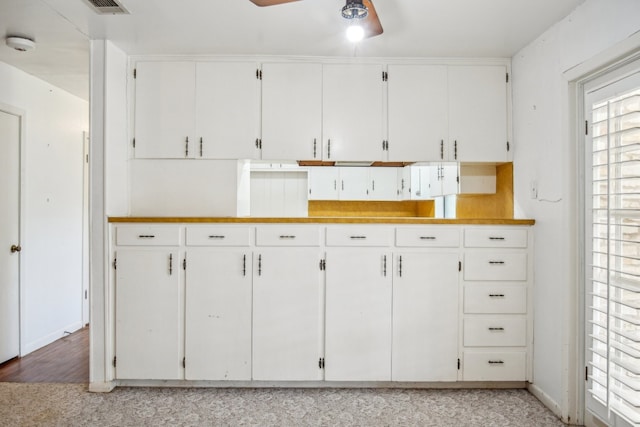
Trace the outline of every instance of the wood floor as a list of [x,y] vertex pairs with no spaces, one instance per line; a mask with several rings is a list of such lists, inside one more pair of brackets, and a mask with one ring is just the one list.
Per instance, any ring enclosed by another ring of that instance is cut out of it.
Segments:
[[89,326],[78,331],[29,354],[22,358],[13,359],[0,365],[0,382],[38,382],[61,383],[89,383]]

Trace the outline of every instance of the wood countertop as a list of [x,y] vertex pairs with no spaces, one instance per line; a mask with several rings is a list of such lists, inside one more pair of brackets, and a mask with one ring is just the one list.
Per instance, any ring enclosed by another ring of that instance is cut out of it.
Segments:
[[472,225],[535,225],[535,219],[506,219],[502,218],[470,219],[448,219],[425,217],[109,217],[108,222],[113,223],[247,223],[251,224],[274,223],[290,223],[345,224],[427,224]]

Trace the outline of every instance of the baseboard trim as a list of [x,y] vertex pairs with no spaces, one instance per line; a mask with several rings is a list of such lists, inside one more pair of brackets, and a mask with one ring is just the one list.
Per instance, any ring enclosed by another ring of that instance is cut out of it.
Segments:
[[555,414],[559,418],[566,423],[566,420],[562,419],[562,413],[560,405],[554,400],[538,386],[534,384],[528,384],[527,388],[529,392],[533,395],[545,406]]
[[116,382],[114,381],[110,381],[106,382],[91,382],[89,385],[89,392],[102,393],[107,393],[112,391],[116,386]]
[[80,320],[69,325],[63,327],[47,335],[29,343],[26,343],[21,350],[21,357],[23,357],[34,351],[39,349],[59,339],[64,337],[66,332],[74,332],[82,328],[82,321]]
[[202,388],[206,387],[215,388],[394,388],[417,389],[526,389],[526,383],[521,381],[499,382],[374,382],[320,381],[203,381],[181,380],[123,380],[116,380],[116,386],[141,387],[191,387]]

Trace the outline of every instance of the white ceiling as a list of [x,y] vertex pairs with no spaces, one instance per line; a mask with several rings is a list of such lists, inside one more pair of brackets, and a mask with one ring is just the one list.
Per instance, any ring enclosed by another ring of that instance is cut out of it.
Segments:
[[366,40],[355,46],[346,41],[344,33],[346,25],[339,12],[345,0],[307,0],[264,8],[257,7],[248,0],[120,0],[131,15],[98,15],[82,0],[0,0],[0,35],[22,35],[36,40],[37,48],[33,52],[20,53],[0,44],[0,61],[6,62],[83,98],[88,99],[89,40],[106,38],[129,54],[216,54],[397,57],[510,57],[548,28],[586,0],[373,0],[384,30],[382,35]]

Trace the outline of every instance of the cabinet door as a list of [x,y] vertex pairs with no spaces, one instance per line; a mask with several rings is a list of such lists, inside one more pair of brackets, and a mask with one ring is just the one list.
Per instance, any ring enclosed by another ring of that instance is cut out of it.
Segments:
[[454,253],[410,253],[396,253],[393,284],[393,355],[392,380],[397,381],[457,381],[458,334],[458,255]]
[[116,379],[155,379],[170,380],[183,379],[183,320],[183,295],[180,278],[181,269],[178,251],[161,249],[118,250],[115,289],[116,308],[115,341],[117,362],[116,367]]
[[249,62],[199,62],[196,66],[196,140],[193,147],[196,158],[241,159],[255,158],[260,154],[255,144],[258,137],[259,109],[259,81],[256,77],[257,64]]
[[456,161],[507,161],[507,93],[506,70],[505,66],[449,66],[449,138],[453,151],[453,156],[449,156],[449,160]]
[[335,167],[309,167],[309,200],[339,200],[339,195],[338,187],[339,179],[339,168]]
[[399,199],[398,178],[398,168],[392,167],[373,167],[369,169],[369,179],[370,183],[369,200],[395,201]]
[[266,381],[275,380],[293,381],[300,380],[322,380],[322,372],[319,366],[319,359],[322,354],[322,276],[319,268],[321,257],[318,249],[297,248],[270,248],[258,251],[254,255],[253,320],[253,379]]
[[361,248],[348,249],[327,252],[326,267],[326,294],[325,379],[332,381],[389,381],[391,377],[391,333],[392,263],[391,254],[383,251]]
[[446,162],[441,164],[441,175],[442,195],[451,195],[458,194],[459,184],[458,186],[459,179],[458,164],[453,162]]
[[135,93],[135,158],[184,158],[193,156],[195,115],[195,62],[139,62],[136,66]]
[[185,380],[251,380],[251,316],[252,310],[251,267],[251,252],[228,248],[220,249],[190,249],[186,255],[185,326]]
[[322,65],[307,63],[265,63],[262,67],[262,158],[280,160],[319,160],[322,156],[322,137],[321,133],[322,117]]
[[442,65],[390,65],[388,69],[388,132],[389,138],[388,161],[434,161],[443,160],[447,154],[446,149],[448,138],[448,104],[447,67]]
[[384,160],[382,147],[383,95],[382,66],[375,64],[328,64],[323,66],[323,157],[327,160],[359,161],[366,160]]
[[369,191],[370,185],[368,167],[340,167],[340,175],[339,196],[340,200],[367,200],[369,197]]

